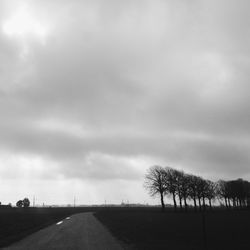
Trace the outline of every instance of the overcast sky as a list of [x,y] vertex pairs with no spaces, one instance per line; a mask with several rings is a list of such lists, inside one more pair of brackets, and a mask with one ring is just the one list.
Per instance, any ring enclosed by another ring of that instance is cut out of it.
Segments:
[[250,181],[250,31],[249,0],[243,0],[106,0],[71,0],[0,0],[0,188],[0,200],[4,203],[15,202],[19,199],[35,195],[38,203],[72,203],[75,195],[78,203],[87,204],[110,202],[119,204],[122,200],[132,202],[159,202],[150,198],[142,186],[146,170],[152,165],[170,166],[214,180],[242,177]]

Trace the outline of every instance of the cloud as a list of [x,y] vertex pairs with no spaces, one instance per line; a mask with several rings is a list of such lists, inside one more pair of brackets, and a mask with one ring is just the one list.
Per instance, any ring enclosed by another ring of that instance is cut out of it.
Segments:
[[[249,136],[250,121],[248,113],[249,101],[249,58],[248,27],[249,19],[247,11],[249,3],[243,0],[236,3],[232,1],[157,1],[95,1],[25,1],[30,16],[38,23],[45,26],[48,31],[43,42],[28,33],[17,36],[10,36],[2,28],[23,5],[14,1],[1,1],[0,66],[0,112],[1,116],[0,135],[0,149],[5,158],[16,156],[16,163],[6,160],[7,173],[2,166],[3,175],[10,179],[32,174],[30,178],[45,180],[62,178],[65,182],[73,180],[91,180],[93,185],[102,182],[109,181],[142,182],[145,170],[152,164],[171,165],[215,179],[218,175],[229,178],[249,176],[248,166]],[[23,160],[40,167],[32,169],[24,167]],[[33,159],[39,159],[39,163]]]

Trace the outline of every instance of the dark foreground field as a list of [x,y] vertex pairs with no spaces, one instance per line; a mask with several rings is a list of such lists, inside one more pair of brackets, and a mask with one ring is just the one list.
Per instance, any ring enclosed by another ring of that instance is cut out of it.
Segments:
[[95,211],[99,208],[87,207],[82,208],[20,208],[6,208],[0,209],[0,248],[8,245],[29,235],[30,234],[59,221],[73,214],[82,212]]
[[[109,208],[93,207],[85,207],[83,208],[38,208],[18,209],[16,208],[0,209],[0,248],[1,248],[21,239],[38,230],[64,219],[72,214],[91,211],[95,212],[95,216],[119,239],[129,246],[134,249],[153,249],[176,250],[183,249],[187,250],[192,249],[200,250],[204,249],[215,250],[213,249],[224,250],[250,250],[250,211],[225,211],[225,210],[205,212],[205,224],[206,238],[204,238],[204,227],[202,213],[188,212],[175,212],[168,210],[162,214],[159,208],[123,208],[113,207]],[[207,241],[207,248],[205,248],[204,241]]]
[[[195,249],[199,250],[204,249],[215,250],[213,249],[224,250],[250,250],[250,211],[214,211],[205,213],[205,220],[206,240],[204,237],[203,230],[204,232],[202,213],[188,212],[189,213],[168,211],[163,214],[157,209],[135,208],[119,209],[110,208],[105,210],[100,211],[95,214],[98,219],[109,228],[116,237],[137,249],[152,249],[176,250],[183,249],[187,250],[191,249]],[[207,247],[204,243],[205,239],[207,242]]]

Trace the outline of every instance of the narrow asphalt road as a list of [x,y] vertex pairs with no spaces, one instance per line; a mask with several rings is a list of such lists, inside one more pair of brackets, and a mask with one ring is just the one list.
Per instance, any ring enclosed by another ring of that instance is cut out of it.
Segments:
[[67,218],[53,225],[39,231],[16,243],[4,249],[9,250],[48,250],[52,249],[69,250],[110,250],[117,250],[124,249],[120,244],[102,224],[94,217],[92,213],[80,213]]

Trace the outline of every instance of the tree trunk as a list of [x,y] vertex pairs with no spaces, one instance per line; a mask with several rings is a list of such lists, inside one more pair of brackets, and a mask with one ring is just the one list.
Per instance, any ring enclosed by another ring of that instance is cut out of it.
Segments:
[[182,209],[182,199],[183,198],[179,197],[179,201],[180,209]]
[[202,198],[203,204],[203,208],[205,211],[206,208],[205,199],[204,195]]
[[211,198],[210,200],[209,198],[209,202],[210,210],[212,210]]
[[184,197],[184,198],[185,211],[187,211],[187,206],[188,208],[187,204],[186,197]]
[[182,208],[182,199],[181,192],[182,191],[178,190],[179,204],[181,210]]
[[241,199],[241,207],[245,207],[245,199],[243,199],[245,198]]
[[239,199],[239,205],[241,209],[242,207],[242,199]]
[[201,210],[201,199],[202,198],[198,197],[199,207],[200,212]]
[[172,195],[173,195],[174,208],[175,212],[177,208],[176,200],[174,192]]
[[228,208],[227,198],[225,197],[224,196],[225,204],[226,208]]
[[160,193],[161,196],[161,200],[162,212],[166,211],[165,210],[164,197],[163,192]]
[[196,197],[193,197],[194,204],[195,212],[197,210]]

